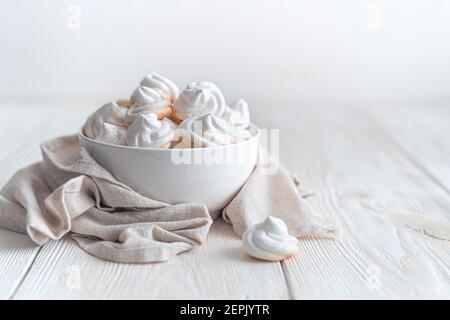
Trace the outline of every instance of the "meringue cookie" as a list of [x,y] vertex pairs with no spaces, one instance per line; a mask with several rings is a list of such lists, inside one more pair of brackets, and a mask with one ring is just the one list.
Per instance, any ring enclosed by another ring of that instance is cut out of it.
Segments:
[[170,128],[174,130],[178,128],[179,126],[179,125],[169,118],[164,118],[161,120],[159,121],[166,122],[168,125],[169,123]]
[[213,83],[205,81],[200,81],[198,82],[194,82],[190,84],[185,88],[176,101],[174,107],[175,117],[181,120],[184,120],[192,116],[200,116],[210,112],[219,117],[223,116],[226,106],[225,99],[219,88]]
[[223,115],[223,119],[227,121],[232,127],[239,129],[247,129],[250,124],[250,114],[248,104],[244,99],[240,99],[227,106]]
[[151,87],[139,86],[133,93],[130,100],[133,105],[128,109],[126,116],[126,121],[131,124],[138,116],[152,112],[158,114],[158,118],[162,118],[167,115],[170,115],[171,111],[171,102],[161,97],[157,90],[150,88]]
[[230,135],[233,137],[233,143],[236,143],[244,141],[250,139],[252,136],[252,134],[250,130],[244,129],[234,129]]
[[115,102],[119,105],[119,106],[128,108],[131,107],[132,103],[131,104],[130,100],[124,99],[120,99]]
[[200,88],[205,90],[209,90],[213,95],[214,96],[216,101],[217,101],[219,112],[221,114],[216,114],[220,117],[225,109],[226,105],[225,97],[217,85],[209,81],[196,81],[192,83],[190,85],[194,87]]
[[135,121],[129,126],[126,137],[128,145],[129,146],[145,148],[168,148],[174,136],[174,132],[169,123],[165,121],[158,121],[156,114],[149,113],[147,114],[143,114],[137,117]]
[[263,222],[253,225],[245,231],[242,238],[244,249],[249,255],[262,260],[273,261],[277,261],[285,259],[287,257],[294,255],[298,252],[298,241],[294,236],[289,235],[287,227],[281,219],[269,216]]
[[179,89],[177,85],[170,80],[162,76],[155,72],[153,72],[144,77],[141,82],[141,86],[151,88],[158,92],[160,96],[164,99],[169,101],[173,104],[179,96]]
[[138,106],[141,106],[154,103],[163,100],[159,92],[152,88],[140,85],[140,86],[135,89],[132,94],[130,98],[130,102]]
[[127,108],[119,106],[116,102],[111,102],[104,105],[92,114],[88,118],[84,126],[84,133],[90,138],[99,141],[112,144],[125,145],[126,141],[126,124],[125,117]]
[[195,117],[189,117],[181,123],[179,127],[180,135],[185,140],[191,141],[194,147],[206,147],[226,145],[234,142],[232,134],[232,128],[223,120],[213,114],[210,112],[203,115]]

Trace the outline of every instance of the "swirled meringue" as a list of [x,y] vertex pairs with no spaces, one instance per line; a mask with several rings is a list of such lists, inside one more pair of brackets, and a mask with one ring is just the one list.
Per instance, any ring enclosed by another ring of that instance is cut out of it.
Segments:
[[[128,110],[126,116],[126,121],[131,124],[138,116],[152,112],[157,113],[160,118],[164,117],[166,112],[171,113],[171,102],[161,97],[158,91],[149,87],[143,86],[142,85],[135,89],[130,99],[132,106]],[[160,117],[159,113],[163,113]]]
[[232,127],[239,129],[247,129],[250,124],[250,114],[248,104],[244,99],[240,99],[227,106],[223,115],[223,119],[227,121]]
[[86,136],[92,139],[103,142],[108,143],[122,145],[126,145],[126,124],[125,117],[127,108],[119,106],[116,102],[111,102],[104,105],[92,114],[88,118],[84,126],[84,132]]
[[198,82],[194,82],[190,84],[184,89],[175,103],[174,108],[174,112],[177,119],[184,120],[192,116],[200,116],[210,112],[219,117],[223,116],[226,106],[225,99],[219,88],[213,83],[206,81],[200,81]]
[[128,146],[147,148],[168,148],[174,136],[174,132],[169,123],[165,121],[159,121],[156,115],[152,113],[144,114],[137,117],[135,121],[129,126],[126,137]]
[[244,249],[249,255],[262,260],[277,261],[284,259],[289,256],[295,255],[298,251],[298,241],[294,236],[289,235],[287,227],[281,219],[269,216],[262,222],[254,225],[248,228],[243,235],[242,240]]
[[162,76],[155,72],[152,72],[143,78],[141,82],[141,86],[150,88],[158,92],[160,96],[164,99],[169,101],[173,104],[179,96],[179,89],[177,85],[170,80]]
[[170,128],[174,130],[178,128],[179,127],[178,124],[173,121],[169,118],[164,118],[161,120],[159,120],[168,124],[169,124]]
[[226,145],[234,142],[232,132],[232,128],[223,120],[213,114],[211,112],[195,117],[192,116],[188,118],[181,123],[178,129],[179,134],[183,138],[185,146],[190,144],[186,144],[186,141],[191,142],[192,147],[206,147]]
[[221,116],[224,110],[225,110],[226,104],[225,98],[222,92],[218,86],[212,82],[208,81],[196,81],[190,84],[190,85],[194,87],[200,88],[205,90],[209,90],[215,98],[217,102],[218,107],[218,111],[215,115]]

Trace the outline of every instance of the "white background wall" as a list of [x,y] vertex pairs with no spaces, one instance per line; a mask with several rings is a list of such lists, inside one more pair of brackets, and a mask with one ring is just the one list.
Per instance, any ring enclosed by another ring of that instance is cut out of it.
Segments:
[[[1,0],[0,6],[0,99],[92,99],[101,102],[128,95],[145,73],[155,71],[174,79],[181,87],[194,80],[209,79],[219,84],[230,99],[242,96],[254,101],[266,99],[281,100],[301,98],[334,99],[382,99],[399,101],[440,100],[450,97],[450,1],[446,0],[284,0],[280,1],[256,0],[247,1],[185,0],[146,1],[76,0],[69,1],[53,0]],[[77,9],[80,13],[79,26],[77,20]]]

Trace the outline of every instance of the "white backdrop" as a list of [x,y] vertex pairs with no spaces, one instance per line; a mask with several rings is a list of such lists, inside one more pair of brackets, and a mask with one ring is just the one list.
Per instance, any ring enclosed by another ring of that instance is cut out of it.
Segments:
[[242,96],[254,101],[269,99],[273,101],[302,98],[357,99],[368,98],[408,101],[446,99],[450,94],[450,0],[317,0],[313,1],[297,0],[269,1],[265,0],[237,1],[185,0],[146,1],[76,0],[69,1],[53,0],[1,0],[0,5],[0,99],[92,99],[106,101],[128,95],[145,73],[156,71],[173,79],[182,86],[193,80],[211,80],[219,84],[230,99]]

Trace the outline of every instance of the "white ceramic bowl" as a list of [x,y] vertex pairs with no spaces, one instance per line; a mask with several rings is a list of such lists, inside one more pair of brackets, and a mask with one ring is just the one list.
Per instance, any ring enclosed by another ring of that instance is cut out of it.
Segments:
[[187,149],[140,148],[108,144],[93,140],[85,136],[81,129],[78,135],[81,146],[85,148],[98,163],[112,173],[117,180],[129,186],[138,192],[153,199],[171,204],[184,203],[201,203],[207,206],[214,219],[220,212],[232,199],[238,192],[252,172],[257,161],[259,138],[259,130],[254,126],[252,130],[254,134],[251,139],[228,146]]

